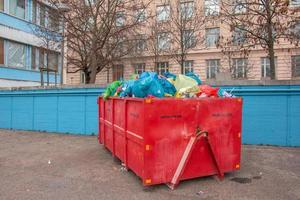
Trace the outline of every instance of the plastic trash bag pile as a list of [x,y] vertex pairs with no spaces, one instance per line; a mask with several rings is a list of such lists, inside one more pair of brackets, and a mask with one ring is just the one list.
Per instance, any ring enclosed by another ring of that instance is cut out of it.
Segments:
[[153,72],[144,72],[140,75],[133,75],[131,80],[119,81],[115,81],[108,86],[103,94],[104,100],[111,96],[126,97],[138,97],[136,98],[155,97],[161,98],[165,97],[186,98],[216,97],[234,97],[231,94],[219,88],[214,88],[208,85],[203,85],[198,75],[191,72],[184,75],[181,74],[177,75],[167,72],[162,75],[158,75],[157,73]]

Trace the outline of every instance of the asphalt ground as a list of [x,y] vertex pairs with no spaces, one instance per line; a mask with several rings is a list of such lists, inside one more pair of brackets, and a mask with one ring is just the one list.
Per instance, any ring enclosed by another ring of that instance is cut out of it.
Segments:
[[41,200],[45,199],[58,200],[96,199],[141,200],[155,199],[164,200],[182,200],[197,199],[214,200],[219,199],[234,200],[238,199],[245,200],[287,200],[300,200],[300,148],[294,148],[263,146],[244,145],[242,149],[242,159],[241,170],[226,175],[224,181],[219,181],[212,177],[204,177],[181,182],[177,189],[172,191],[165,185],[161,185],[144,188],[140,180],[133,172],[124,170],[118,160],[112,158],[111,154],[103,146],[99,145],[95,136],[81,136],[36,132],[0,130],[0,200]]

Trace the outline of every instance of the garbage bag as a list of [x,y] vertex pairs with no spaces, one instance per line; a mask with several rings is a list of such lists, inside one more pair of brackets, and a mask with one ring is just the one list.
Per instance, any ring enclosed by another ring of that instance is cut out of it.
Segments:
[[143,98],[149,95],[151,95],[157,97],[163,97],[164,95],[164,90],[162,86],[159,81],[157,73],[153,72],[143,72],[140,76],[138,80],[135,81],[132,87],[132,92],[133,96],[141,98]]
[[117,88],[123,83],[120,81],[115,81],[111,83],[106,89],[103,94],[104,101],[105,100],[110,96],[113,96],[116,92]]
[[135,80],[127,80],[129,81],[124,81],[124,82],[121,87],[121,91],[119,96],[122,97],[131,97],[132,95],[132,91]]
[[164,72],[163,75],[165,77],[168,79],[173,79],[175,82],[176,76],[176,75],[169,72]]
[[208,85],[202,85],[198,86],[199,88],[199,92],[197,94],[198,97],[218,97],[218,92],[219,88],[214,88]]
[[197,81],[190,77],[183,75],[180,74],[176,76],[176,81],[175,79],[174,85],[177,91],[178,91],[183,88],[193,87],[198,85]]
[[164,90],[165,95],[166,94],[170,94],[168,95],[174,96],[176,92],[176,88],[175,87],[171,82],[166,79],[162,77],[159,77],[158,80]]
[[192,78],[197,81],[198,85],[202,85],[200,84],[202,83],[198,75],[192,72],[189,72],[185,74],[187,76],[191,78]]
[[175,97],[178,98],[190,98],[197,97],[197,93],[199,93],[199,87],[197,86],[192,86],[194,87],[190,87],[182,88],[176,92],[176,93]]

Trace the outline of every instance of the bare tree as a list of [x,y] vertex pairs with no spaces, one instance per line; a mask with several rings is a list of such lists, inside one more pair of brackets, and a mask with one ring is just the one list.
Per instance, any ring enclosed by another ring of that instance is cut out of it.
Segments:
[[270,62],[270,75],[271,79],[276,79],[275,70],[275,53],[274,48],[275,44],[280,42],[280,40],[284,38],[289,39],[289,30],[294,17],[294,10],[290,9],[288,0],[228,0],[222,2],[222,15],[225,22],[230,26],[234,28],[238,28],[244,32],[248,42],[252,44],[260,46],[267,51]]
[[205,29],[205,25],[208,19],[207,19],[198,2],[191,1],[187,1],[175,0],[171,10],[170,26],[169,28],[170,30],[172,43],[171,54],[175,61],[180,65],[182,75],[184,72],[184,62],[186,59],[188,52],[197,47],[201,46],[205,40],[205,38],[202,34]]
[[66,0],[62,2],[71,10],[67,13],[61,13],[61,15],[64,19],[67,27],[66,32],[68,53],[67,55],[69,70],[68,68],[68,73],[76,73],[80,71],[84,72],[86,83],[95,83],[96,75],[101,72],[105,73],[113,64],[129,54],[133,44],[132,43],[132,36],[136,34],[136,27],[140,24],[138,20],[135,20],[134,14],[138,8],[145,8],[148,4],[142,1],[128,0]]

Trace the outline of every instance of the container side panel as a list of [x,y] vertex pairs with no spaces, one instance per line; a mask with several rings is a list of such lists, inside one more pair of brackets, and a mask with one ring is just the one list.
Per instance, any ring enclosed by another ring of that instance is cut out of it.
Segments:
[[12,98],[14,97],[3,97],[1,98],[0,99],[0,127],[2,128],[6,128],[8,129],[13,127],[11,127],[12,109]]
[[300,146],[300,132],[299,128],[300,120],[300,96],[291,96],[290,99],[290,105],[287,106],[290,106],[290,118],[289,116],[290,124],[290,132],[289,141],[291,146]]
[[12,116],[12,126],[14,129],[29,130],[33,130],[33,108],[34,104],[33,103],[33,98],[35,97],[29,97],[22,97],[14,98],[13,101],[12,109],[12,113],[14,113]]
[[116,156],[121,160],[124,161],[125,157],[125,141],[124,126],[125,122],[124,117],[125,115],[124,110],[125,106],[125,101],[122,99],[115,99],[114,102],[114,125],[115,123],[114,132],[114,147]]

